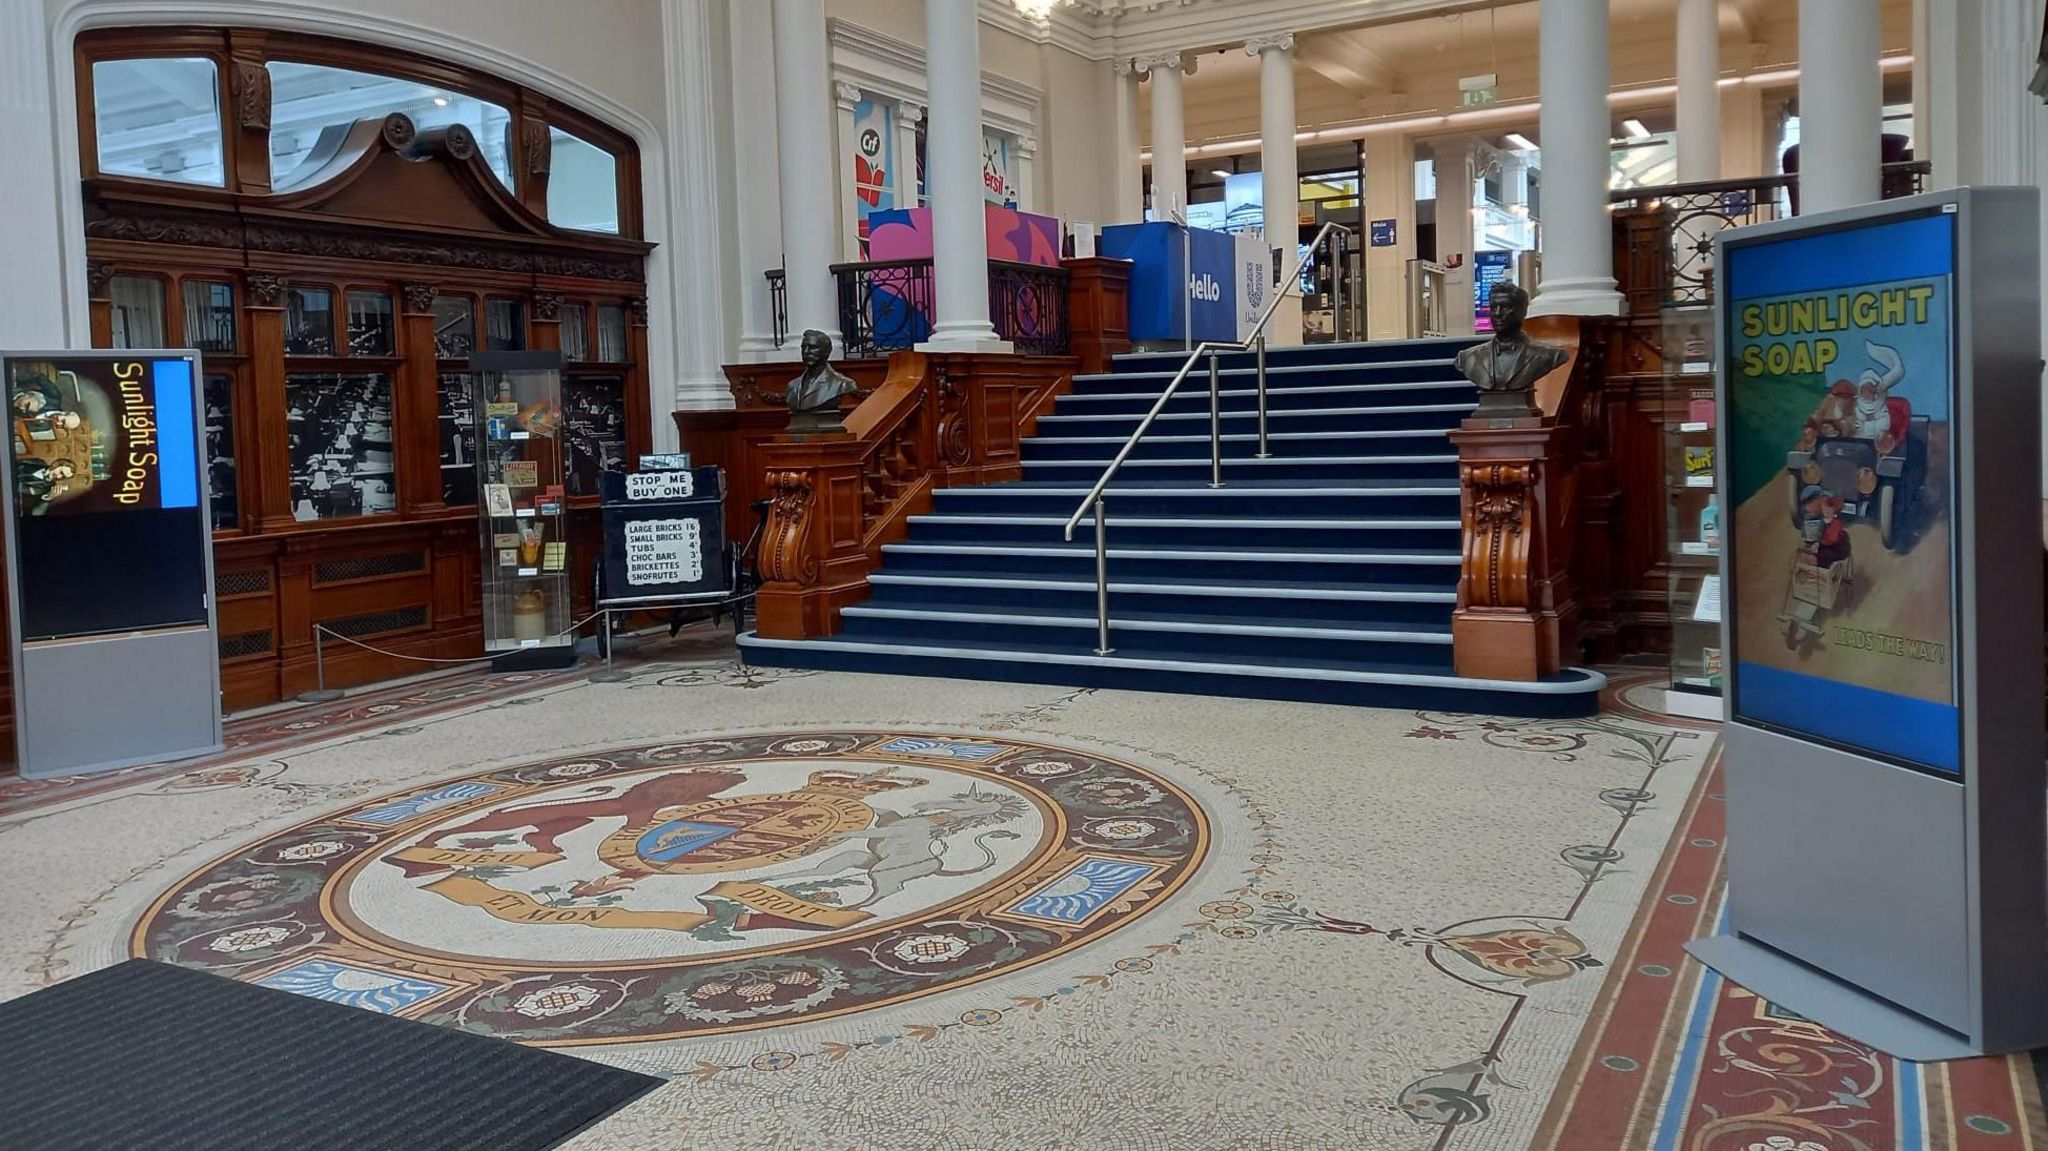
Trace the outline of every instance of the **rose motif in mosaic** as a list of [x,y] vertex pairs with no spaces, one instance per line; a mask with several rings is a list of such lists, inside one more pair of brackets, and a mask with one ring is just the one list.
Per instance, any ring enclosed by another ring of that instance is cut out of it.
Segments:
[[1208,849],[1208,815],[1171,779],[1117,759],[1014,739],[892,731],[781,731],[611,749],[513,765],[360,801],[226,854],[169,889],[132,932],[131,951],[290,990],[336,996],[364,980],[377,985],[377,1010],[542,1045],[606,1044],[747,1031],[902,1002],[1056,957],[1144,916],[1193,876]]

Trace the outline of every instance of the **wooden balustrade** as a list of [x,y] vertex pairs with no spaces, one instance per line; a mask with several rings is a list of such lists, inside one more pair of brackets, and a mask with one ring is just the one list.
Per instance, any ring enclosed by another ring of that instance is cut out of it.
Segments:
[[[836,633],[841,609],[868,596],[867,574],[880,564],[882,546],[905,537],[910,517],[930,510],[933,490],[950,486],[1006,481],[1021,476],[1021,440],[1071,383],[1073,358],[898,353],[887,360],[886,375],[854,403],[843,435],[788,437],[779,432],[789,416],[778,395],[760,384],[735,382],[734,395],[749,406],[734,412],[677,414],[683,441],[701,463],[727,467],[729,539],[744,540],[752,529],[751,503],[768,500],[759,564],[763,582],[756,601],[759,632],[770,638],[804,638]],[[772,365],[779,374],[789,374],[791,365]]]

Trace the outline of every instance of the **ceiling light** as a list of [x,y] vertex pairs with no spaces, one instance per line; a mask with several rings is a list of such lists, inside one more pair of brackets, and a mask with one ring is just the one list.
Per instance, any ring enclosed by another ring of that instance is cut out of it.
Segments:
[[442,107],[448,106],[450,102],[448,98],[437,94],[433,99],[433,103],[437,106]]
[[1506,143],[1516,150],[1523,151],[1533,151],[1538,150],[1536,145],[1525,136],[1519,133],[1508,133],[1505,138]]
[[1652,134],[1649,130],[1639,119],[1629,118],[1622,122],[1623,129],[1631,139],[1646,139]]
[[1219,177],[1226,178],[1233,176],[1236,173],[1227,169],[1216,168],[1211,170],[1211,174]]

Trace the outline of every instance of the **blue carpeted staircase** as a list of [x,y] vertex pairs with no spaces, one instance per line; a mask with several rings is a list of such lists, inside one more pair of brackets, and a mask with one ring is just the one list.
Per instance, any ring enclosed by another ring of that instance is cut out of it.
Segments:
[[1258,460],[1255,374],[1249,353],[1223,357],[1224,488],[1211,488],[1206,364],[1190,377],[1117,476],[1107,495],[1112,655],[1096,656],[1096,596],[1092,520],[1064,541],[1061,528],[1184,359],[1182,353],[1119,356],[1112,374],[1079,377],[1025,445],[1021,482],[939,490],[932,515],[914,517],[906,541],[886,546],[870,602],[845,609],[841,635],[802,642],[741,637],[744,659],[754,664],[1535,716],[1584,715],[1596,710],[1602,676],[1582,670],[1536,684],[1460,679],[1452,670],[1451,621],[1461,561],[1456,453],[1446,434],[1475,407],[1477,393],[1450,364],[1465,341],[1429,340],[1274,349],[1268,352],[1270,459]]

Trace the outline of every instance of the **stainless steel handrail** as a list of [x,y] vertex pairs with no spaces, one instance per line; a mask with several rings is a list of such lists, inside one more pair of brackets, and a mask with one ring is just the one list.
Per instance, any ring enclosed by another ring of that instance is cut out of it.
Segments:
[[[1203,355],[1210,355],[1211,431],[1211,488],[1223,488],[1221,465],[1220,373],[1215,357],[1218,352],[1257,349],[1258,458],[1268,458],[1265,328],[1298,279],[1307,259],[1297,254],[1292,270],[1278,281],[1278,289],[1244,341],[1204,341],[1194,347],[1162,393],[1064,525],[1064,539],[1070,541],[1079,522],[1094,508],[1097,579],[1098,633],[1097,655],[1109,655],[1113,650],[1109,643],[1105,491],[1123,464]],[[1311,254],[1337,232],[1355,236],[1354,228],[1329,220],[1322,225],[1307,247]],[[1342,272],[1333,258],[1333,276]]]

